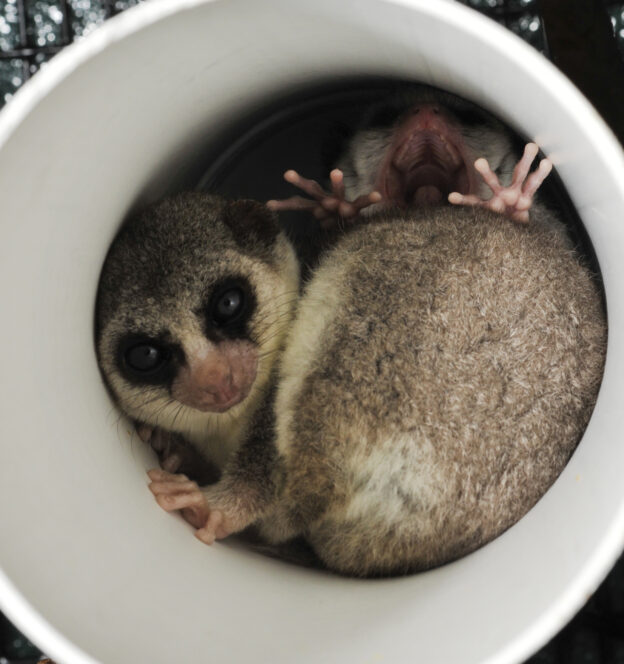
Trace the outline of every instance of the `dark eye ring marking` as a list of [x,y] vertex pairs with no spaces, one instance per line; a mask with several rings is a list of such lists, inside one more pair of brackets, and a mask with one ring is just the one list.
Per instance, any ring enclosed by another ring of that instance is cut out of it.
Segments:
[[223,327],[236,322],[244,315],[247,307],[247,298],[245,290],[240,285],[229,283],[218,289],[214,293],[211,298],[209,306],[209,315],[213,324],[217,327]]
[[371,115],[367,120],[365,128],[369,129],[380,128],[388,128],[393,126],[400,117],[404,111],[404,109],[397,106],[389,105],[383,105],[373,111]]
[[123,362],[127,370],[131,372],[138,377],[152,377],[159,373],[167,364],[171,356],[170,350],[158,342],[147,338],[143,339],[135,339],[126,346],[122,353]]

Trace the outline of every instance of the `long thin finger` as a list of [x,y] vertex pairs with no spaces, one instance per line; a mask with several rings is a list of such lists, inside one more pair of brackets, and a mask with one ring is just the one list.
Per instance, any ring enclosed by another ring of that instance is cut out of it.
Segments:
[[180,510],[186,508],[200,508],[205,506],[205,500],[203,496],[200,492],[196,491],[194,492],[187,492],[169,495],[157,495],[156,499],[159,505],[166,511],[171,511]]
[[475,195],[464,195],[458,192],[453,192],[448,195],[448,200],[451,204],[456,205],[477,205],[481,203],[482,199]]
[[295,186],[301,189],[310,196],[319,199],[328,195],[315,180],[308,179],[303,177],[294,170],[289,170],[284,173],[284,179]]
[[339,199],[344,199],[345,190],[344,183],[344,177],[342,171],[339,169],[333,169],[330,173],[330,180],[333,194]]
[[189,481],[185,482],[165,481],[152,481],[148,486],[149,490],[156,495],[159,494],[167,494],[178,493],[182,491],[192,491],[197,489],[197,485],[193,482]]
[[382,200],[382,194],[376,191],[374,191],[368,194],[362,195],[355,199],[352,203],[357,212],[369,206],[379,202]]
[[553,166],[549,159],[542,159],[537,170],[529,175],[522,190],[523,197],[528,196],[532,198],[535,193],[552,170]]
[[204,526],[196,531],[195,536],[203,542],[209,545],[213,544],[217,536],[217,532],[223,524],[223,513],[219,510],[212,510]]
[[186,475],[180,474],[173,474],[159,468],[154,468],[147,471],[148,476],[154,481],[167,480],[175,481],[180,482],[185,482],[190,480]]
[[215,533],[211,530],[206,528],[201,528],[195,531],[195,535],[199,540],[208,545],[212,545],[215,541],[216,537]]
[[476,170],[480,173],[483,179],[490,189],[496,194],[502,189],[502,187],[496,174],[492,170],[489,164],[485,158],[480,158],[475,161],[474,166]]
[[208,513],[208,509],[205,504],[199,507],[184,508],[180,512],[183,518],[196,529],[203,527],[206,521]]
[[510,186],[514,187],[520,185],[526,178],[529,172],[531,165],[539,151],[537,144],[533,143],[528,143],[525,147],[524,152],[522,157],[514,169],[512,176],[512,181]]
[[174,473],[180,468],[182,464],[182,459],[179,453],[173,453],[165,458],[162,462],[163,469],[168,472]]
[[300,196],[294,196],[287,199],[279,200],[269,200],[266,204],[269,209],[275,211],[298,210],[312,209],[317,205],[317,201],[304,198]]

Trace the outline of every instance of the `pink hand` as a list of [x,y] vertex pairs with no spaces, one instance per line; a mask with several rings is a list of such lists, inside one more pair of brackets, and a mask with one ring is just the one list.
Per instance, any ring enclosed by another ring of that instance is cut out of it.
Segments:
[[188,479],[186,475],[170,473],[160,469],[153,469],[147,472],[151,480],[149,487],[161,507],[168,512],[180,510],[184,519],[196,528],[201,528],[208,519],[210,514],[210,510],[204,496],[196,483]]
[[332,227],[338,217],[348,220],[354,220],[362,209],[380,201],[382,197],[380,193],[375,191],[365,195],[360,196],[353,201],[345,200],[344,179],[342,171],[336,168],[330,172],[331,193],[327,192],[314,180],[304,178],[293,170],[289,170],[284,173],[284,179],[313,198],[309,199],[299,196],[295,196],[282,200],[271,200],[267,202],[267,206],[274,211],[285,210],[310,210],[319,221],[324,228]]
[[483,200],[475,195],[465,195],[455,192],[449,194],[448,199],[451,204],[479,206],[508,216],[513,220],[519,223],[529,223],[529,213],[535,193],[552,169],[552,163],[547,159],[543,159],[536,170],[529,175],[530,167],[539,150],[538,146],[534,143],[529,143],[525,147],[523,156],[514,169],[511,185],[503,187],[485,159],[481,158],[475,161],[475,167],[494,194],[489,200]]
[[161,507],[168,512],[179,510],[184,519],[196,529],[195,535],[203,542],[210,545],[217,539],[221,539],[228,536],[232,531],[227,526],[223,512],[218,509],[211,509],[205,496],[196,483],[188,479],[185,475],[169,473],[159,469],[153,469],[147,472],[151,480],[149,487]]

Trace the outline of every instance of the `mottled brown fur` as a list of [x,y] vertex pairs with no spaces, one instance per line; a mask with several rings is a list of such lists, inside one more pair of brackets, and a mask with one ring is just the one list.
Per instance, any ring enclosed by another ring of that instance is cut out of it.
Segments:
[[[296,292],[291,255],[283,236],[274,234],[271,218],[248,203],[225,210],[222,199],[187,194],[156,208],[156,217],[126,228],[102,279],[98,313],[98,350],[103,372],[123,410],[147,424],[183,435],[224,469],[220,481],[203,490],[209,509],[222,512],[227,533],[255,523],[265,540],[276,545],[303,535],[326,566],[336,571],[361,576],[408,572],[438,565],[474,550],[512,525],[542,496],[566,464],[589,419],[601,378],[606,344],[606,321],[596,280],[559,231],[551,230],[548,221],[521,226],[484,210],[445,207],[386,213],[349,230],[324,254],[290,320]],[[203,293],[216,278],[233,270],[248,275],[258,306],[250,322],[251,337],[263,348],[272,343],[257,396],[222,414],[167,411],[160,405],[172,400],[166,386],[147,388],[129,384],[119,376],[114,363],[115,340],[129,329],[156,334],[163,326],[183,347],[203,335],[198,317]],[[278,372],[275,400],[271,393],[276,368]],[[243,221],[251,214],[251,233]]]
[[[601,378],[606,342],[606,322],[596,281],[561,236],[542,225],[518,226],[499,216],[477,210],[440,208],[416,212],[409,222],[390,215],[348,235],[327,256],[312,281],[326,279],[340,290],[339,307],[320,330],[314,360],[305,376],[282,392],[278,401],[278,442],[287,478],[276,512],[262,522],[264,535],[277,541],[286,534],[304,534],[328,567],[350,574],[382,574],[427,568],[468,553],[507,529],[540,498],[565,466],[589,419]],[[307,307],[315,308],[314,291],[309,288],[300,305],[299,318]],[[304,332],[296,321],[290,339],[291,347]],[[289,348],[282,369],[288,378]]]

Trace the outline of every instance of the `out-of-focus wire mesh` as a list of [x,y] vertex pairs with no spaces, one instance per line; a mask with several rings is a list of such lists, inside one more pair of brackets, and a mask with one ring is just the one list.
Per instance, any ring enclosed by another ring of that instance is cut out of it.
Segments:
[[608,5],[607,7],[615,33],[620,50],[624,57],[624,2],[616,2]]
[[[67,44],[88,34],[111,16],[137,4],[143,0],[0,0],[0,107],[4,104],[27,79]],[[459,0],[464,4],[490,16],[517,34],[540,51],[545,52],[546,46],[538,8],[538,0]],[[624,54],[624,0],[604,0],[604,4],[608,8],[621,49]]]
[[22,84],[53,56],[69,43],[90,33],[108,18],[138,3],[142,0],[0,0],[0,106],[7,102]]
[[[25,81],[66,45],[89,34],[108,18],[137,4],[143,0],[0,0],[0,107],[7,102]],[[526,664],[624,664],[624,558],[622,558],[596,593],[574,619],[546,646]],[[538,0],[458,0],[493,18],[548,56],[548,50],[539,13]],[[0,664],[36,662],[40,652],[22,635],[0,614]],[[624,0],[602,0],[608,11],[620,49],[624,56]]]
[[541,22],[539,17],[537,0],[459,0],[464,4],[490,16],[521,37],[540,51],[544,52],[546,47]]

